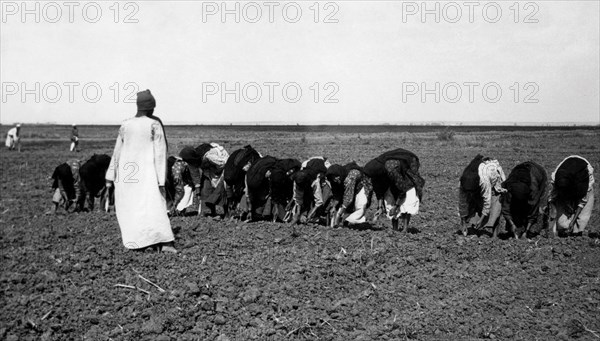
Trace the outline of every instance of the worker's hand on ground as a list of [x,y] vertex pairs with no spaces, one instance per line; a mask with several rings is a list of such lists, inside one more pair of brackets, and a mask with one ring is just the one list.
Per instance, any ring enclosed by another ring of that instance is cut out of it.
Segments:
[[231,216],[235,215],[235,214],[237,211],[237,204],[234,202],[229,202],[227,203],[228,209],[228,215]]
[[468,233],[469,223],[470,219],[463,217],[461,217],[460,222],[460,230],[465,237],[466,237]]
[[519,237],[517,233],[517,227],[512,220],[508,219],[506,221],[506,226],[509,232],[512,233],[514,238],[516,239],[520,238]]
[[336,205],[331,205],[325,210],[327,210],[327,214],[330,214],[332,217],[335,216],[336,212],[337,212]]
[[291,220],[293,214],[292,213],[289,209],[288,212],[287,210],[284,216],[283,221],[283,222],[287,223],[288,222]]
[[307,222],[312,222],[315,218],[316,212],[319,207],[314,207],[309,213],[307,217]]
[[337,228],[340,223],[340,219],[338,215],[337,214],[333,216],[333,219],[331,219],[331,225],[329,225],[333,228]]
[[339,218],[338,220],[338,212],[336,212],[330,216],[332,217],[329,225],[334,228],[338,225]]
[[398,205],[394,205],[396,206],[393,206],[389,213],[389,214],[391,217],[395,217],[398,213],[400,209],[400,206]]
[[290,225],[293,225],[291,226],[298,224],[299,220],[299,216],[295,215],[294,215],[290,223]]
[[299,205],[295,205],[293,209],[291,213],[292,213],[292,219],[290,225],[295,225],[299,223],[300,219],[301,208]]
[[574,218],[572,219],[571,219],[570,223],[569,223],[567,231],[568,233],[572,233],[574,228],[575,222],[576,224],[576,219]]
[[294,207],[295,203],[294,200],[290,200],[286,206],[285,210],[287,211],[291,211]]
[[345,213],[346,209],[342,206],[337,212],[334,217],[333,223],[333,227],[336,227],[340,225],[341,223],[342,218]]
[[68,212],[70,210],[68,209],[74,208],[70,211],[73,212],[74,212],[76,207],[75,203],[75,199],[69,199],[69,201],[67,201],[67,204],[65,208],[66,208]]
[[527,235],[533,225],[533,223],[532,222],[528,222],[527,226],[526,226],[525,230],[522,235],[525,235],[527,238]]
[[474,227],[478,230],[482,228],[483,223],[487,217],[487,215],[482,215],[481,217],[475,225]]
[[383,206],[382,208],[381,206],[377,208],[377,210],[374,215],[372,222],[375,223],[384,212]]
[[302,216],[301,212],[301,208],[297,206],[296,206],[292,209],[291,214],[291,224],[294,225],[298,224],[302,222],[301,216]]

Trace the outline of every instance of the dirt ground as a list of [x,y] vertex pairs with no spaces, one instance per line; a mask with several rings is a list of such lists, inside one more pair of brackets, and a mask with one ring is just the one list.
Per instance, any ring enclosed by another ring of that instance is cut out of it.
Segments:
[[[177,255],[128,251],[123,247],[115,215],[100,212],[45,216],[51,204],[50,176],[55,166],[74,156],[86,161],[94,152],[111,154],[118,128],[80,128],[82,152],[69,154],[68,132],[58,137],[47,127],[24,127],[23,152],[1,152],[0,242],[1,254],[0,339],[7,340],[470,340],[483,339],[516,340],[594,340],[600,338],[600,220],[597,205],[584,237],[548,239],[544,230],[530,240],[492,239],[486,234],[458,236],[457,183],[463,168],[478,153],[497,157],[507,174],[518,163],[532,159],[545,167],[549,174],[565,156],[576,154],[586,157],[596,170],[596,178],[600,180],[600,130],[458,132],[451,141],[440,141],[434,132],[268,132],[200,127],[188,128],[166,127],[172,155],[184,145],[212,141],[223,144],[230,152],[249,143],[264,155],[302,159],[315,155],[327,155],[334,164],[355,160],[361,165],[386,150],[401,147],[414,151],[421,159],[421,174],[427,181],[421,212],[411,222],[413,229],[408,235],[391,230],[389,220],[364,229],[334,229],[309,224],[299,228],[300,236],[294,238],[288,225],[266,222],[244,224],[197,217],[175,217],[170,220],[176,232]],[[597,180],[595,194],[600,193]]]

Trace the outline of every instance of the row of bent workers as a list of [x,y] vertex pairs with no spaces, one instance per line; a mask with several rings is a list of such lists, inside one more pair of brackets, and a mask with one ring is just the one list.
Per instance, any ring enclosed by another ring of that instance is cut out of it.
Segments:
[[[419,173],[420,161],[414,153],[404,149],[395,149],[382,154],[361,167],[355,161],[344,165],[332,164],[324,157],[313,157],[303,162],[293,159],[280,159],[270,156],[263,156],[249,145],[235,151],[231,155],[221,146],[215,143],[204,143],[196,147],[186,146],[175,156],[168,157],[164,191],[169,215],[199,215],[221,217],[238,217],[243,220],[270,220],[292,223],[318,222],[334,227],[347,224],[363,224],[374,193],[377,207],[373,223],[383,214],[391,220],[393,229],[407,231],[411,216],[417,214],[422,200],[425,181]],[[507,178],[497,159],[477,155],[464,169],[459,184],[459,209],[462,233],[466,235],[469,228],[493,228],[493,237],[497,236],[500,215],[505,218],[508,232],[517,239],[526,234],[540,218],[554,236],[560,230],[570,234],[581,235],[590,219],[594,199],[593,186],[593,168],[587,160],[579,156],[569,156],[559,164],[549,178],[543,167],[531,161],[516,165]],[[125,177],[105,185],[105,176],[112,158],[106,155],[95,155],[84,164],[74,159],[58,166],[53,174],[54,202],[53,212],[59,207],[78,211],[93,210],[95,198],[101,197],[101,208],[108,209],[114,205],[113,187],[138,181],[139,164],[123,165]],[[137,198],[127,200],[144,200],[144,193],[137,193]],[[127,205],[117,205],[117,209],[127,209]]]

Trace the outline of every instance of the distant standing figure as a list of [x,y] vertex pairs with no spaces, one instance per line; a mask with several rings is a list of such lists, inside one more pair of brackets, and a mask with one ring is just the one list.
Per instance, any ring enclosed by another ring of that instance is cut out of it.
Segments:
[[5,145],[10,150],[15,150],[15,149],[20,152],[21,151],[20,136],[20,132],[21,126],[20,124],[16,124],[16,126],[10,129],[7,133]]
[[500,200],[501,194],[507,191],[500,185],[505,181],[506,177],[498,161],[494,159],[477,155],[464,170],[459,182],[459,212],[461,219],[461,228],[463,235],[467,235],[469,222],[478,214],[479,218],[475,225],[476,230],[482,227],[489,228],[493,228],[493,238],[497,237],[499,219],[502,209]]
[[[546,172],[543,167],[534,162],[528,161],[515,166],[502,186],[508,191],[502,197],[502,214],[506,221],[508,229],[517,240],[522,234],[526,236],[532,226],[536,223],[541,212],[541,207],[546,205],[543,198],[547,192],[547,184],[548,180]],[[523,227],[526,229],[521,233]]]
[[71,152],[75,151],[79,152],[78,146],[79,142],[79,135],[77,126],[74,124],[72,125],[71,140],[70,150]]
[[178,252],[173,246],[174,237],[167,212],[167,205],[165,195],[165,182],[167,170],[167,146],[165,133],[161,121],[153,115],[156,102],[150,91],[146,90],[137,94],[137,114],[132,118],[125,120],[121,125],[111,161],[106,175],[107,187],[115,185],[115,208],[124,246],[129,249],[141,249],[151,246],[158,246],[162,252]]
[[585,229],[590,219],[594,202],[594,194],[593,185],[594,183],[593,168],[589,162],[581,156],[574,155],[566,158],[559,164],[551,176],[549,196],[549,220],[551,236],[557,236],[557,228],[564,230],[575,235],[581,235]]

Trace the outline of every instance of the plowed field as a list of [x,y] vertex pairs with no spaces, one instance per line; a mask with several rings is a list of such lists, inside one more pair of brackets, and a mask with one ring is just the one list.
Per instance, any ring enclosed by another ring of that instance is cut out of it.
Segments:
[[0,299],[0,339],[9,340],[438,340],[476,339],[525,340],[571,339],[592,340],[600,338],[600,221],[597,207],[583,237],[549,239],[539,225],[531,240],[493,239],[486,233],[464,237],[458,234],[457,185],[461,170],[477,153],[497,157],[507,174],[518,163],[532,159],[545,167],[549,174],[565,156],[576,154],[586,157],[596,170],[596,178],[600,180],[600,130],[506,131],[458,132],[451,141],[440,141],[434,132],[368,132],[320,131],[300,132],[236,130],[232,128],[166,127],[172,155],[183,145],[211,141],[224,145],[230,152],[249,143],[264,155],[303,159],[316,155],[328,156],[333,163],[345,163],[354,160],[362,164],[386,150],[401,147],[414,151],[421,159],[421,173],[427,182],[420,214],[411,220],[412,230],[407,234],[391,230],[390,222],[382,219],[376,226],[335,229],[305,224],[298,229],[300,236],[292,236],[289,226],[270,222],[243,223],[200,217],[172,217],[179,255],[128,251],[122,245],[116,217],[103,212],[45,215],[51,205],[50,175],[56,166],[75,155],[85,162],[94,152],[111,154],[118,127],[80,127],[82,152],[68,153],[68,128],[23,127],[24,139],[22,153],[3,151],[0,155],[2,186],[0,205],[1,294]]

